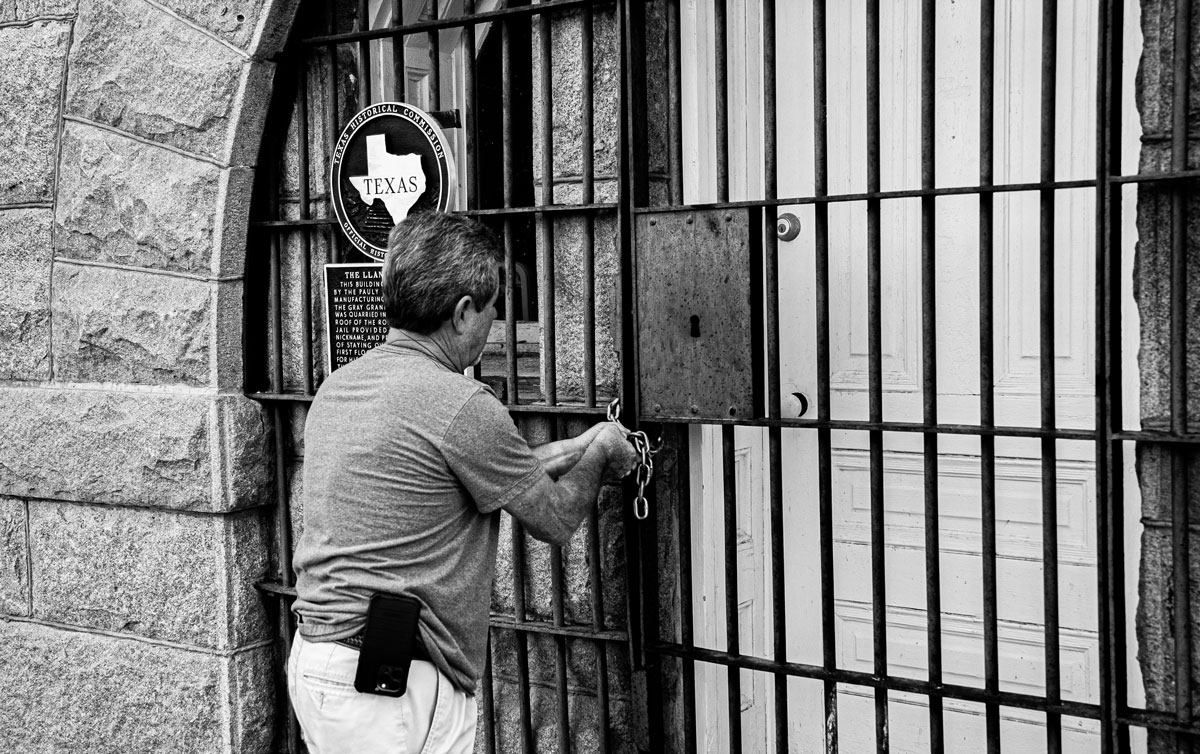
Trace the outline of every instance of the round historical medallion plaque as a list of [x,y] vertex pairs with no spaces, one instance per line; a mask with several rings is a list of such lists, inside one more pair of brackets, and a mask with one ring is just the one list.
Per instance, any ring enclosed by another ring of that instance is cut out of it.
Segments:
[[389,231],[411,213],[426,210],[447,211],[453,194],[455,174],[448,143],[437,124],[427,113],[404,103],[384,102],[370,106],[358,113],[343,130],[335,148],[331,164],[330,186],[335,214],[342,230],[356,248],[376,261],[384,261]]

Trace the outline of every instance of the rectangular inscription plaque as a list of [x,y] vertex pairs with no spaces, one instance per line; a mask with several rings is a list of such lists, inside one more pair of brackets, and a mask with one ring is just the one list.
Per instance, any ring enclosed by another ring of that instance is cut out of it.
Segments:
[[324,266],[327,362],[330,372],[347,364],[384,341],[388,330],[381,289],[381,275],[383,264],[329,264]]

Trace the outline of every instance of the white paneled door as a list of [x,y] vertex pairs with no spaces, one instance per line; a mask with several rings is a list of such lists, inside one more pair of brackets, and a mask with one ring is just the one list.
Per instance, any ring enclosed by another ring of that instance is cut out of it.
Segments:
[[[1042,465],[1039,440],[1001,439],[996,442],[997,547],[1000,689],[1044,695]],[[995,403],[997,424],[1036,427],[1040,420],[1038,192],[997,193],[994,202]],[[972,435],[943,435],[938,440],[943,671],[946,682],[983,687],[983,616],[980,442]],[[1068,700],[1098,702],[1098,664],[1094,445],[1059,441],[1057,451],[1061,695]],[[966,194],[936,200],[938,419],[947,424],[979,423],[979,196]],[[921,434],[885,433],[883,462],[889,674],[927,678],[924,477]],[[1054,223],[1056,408],[1059,428],[1093,428],[1095,210],[1092,189],[1057,192]],[[832,458],[836,654],[840,669],[874,670],[868,433],[834,430]],[[916,198],[884,200],[881,211],[883,412],[885,421],[922,422],[921,206]],[[994,183],[1034,183],[1040,179],[1041,3],[997,0],[995,24]],[[867,203],[845,202],[828,205],[832,415],[835,420],[868,419]],[[822,659],[817,439],[815,430],[783,430],[786,610],[789,661],[819,664]],[[935,181],[937,188],[979,185],[979,4],[941,0],[937,3]],[[884,191],[921,187],[920,1],[880,3],[881,184]],[[865,3],[827,2],[828,191],[836,195],[867,191]],[[773,658],[769,503],[765,430],[737,427],[739,621],[741,653]],[[1094,179],[1097,4],[1082,0],[1059,2],[1056,180]],[[777,1],[779,197],[808,196],[814,192],[811,1]],[[759,0],[728,0],[730,200],[762,199],[761,17]],[[699,426],[691,432],[696,644],[725,649],[724,554],[720,430]],[[797,415],[793,392],[807,397],[809,417],[817,414],[813,205],[781,206],[801,220],[800,237],[779,244],[782,415]],[[685,204],[715,202],[714,102],[711,3],[682,2]],[[697,668],[699,743],[706,753],[728,750],[726,669],[702,665]],[[772,680],[766,674],[742,672],[743,750],[773,752]],[[841,686],[838,729],[842,752],[875,750],[872,690]],[[823,751],[822,705],[819,684],[789,683],[791,750]],[[928,752],[928,714],[923,697],[891,693],[890,730],[892,752]],[[947,750],[975,753],[984,745],[983,705],[945,701]],[[1036,752],[1045,749],[1044,716],[1006,707],[1001,722],[1004,750]],[[1095,751],[1098,726],[1089,720],[1063,719],[1064,751]],[[1130,72],[1138,56],[1135,48],[1125,54]]]

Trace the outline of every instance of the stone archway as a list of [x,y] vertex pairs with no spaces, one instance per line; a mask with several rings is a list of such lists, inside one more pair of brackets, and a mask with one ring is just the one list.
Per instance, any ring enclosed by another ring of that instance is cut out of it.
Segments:
[[0,678],[0,740],[22,752],[82,748],[103,750],[269,751],[273,734],[272,644],[267,617],[253,585],[269,569],[264,506],[272,501],[268,425],[259,407],[242,396],[242,282],[251,185],[277,54],[292,25],[297,0],[248,0],[217,5],[182,1],[58,0],[0,5],[0,124],[16,145],[0,172],[0,258],[11,272],[0,293],[0,468],[0,638],[7,648]]

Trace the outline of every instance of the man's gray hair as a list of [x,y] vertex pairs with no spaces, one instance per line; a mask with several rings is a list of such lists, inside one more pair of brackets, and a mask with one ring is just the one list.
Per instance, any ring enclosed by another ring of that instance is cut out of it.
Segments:
[[504,259],[499,240],[486,226],[466,216],[427,211],[413,214],[394,227],[389,236],[388,249],[383,272],[383,294],[389,326],[423,334],[433,333],[451,316],[458,301],[464,296],[471,296],[477,311],[482,311],[496,291],[499,283],[497,265]]

